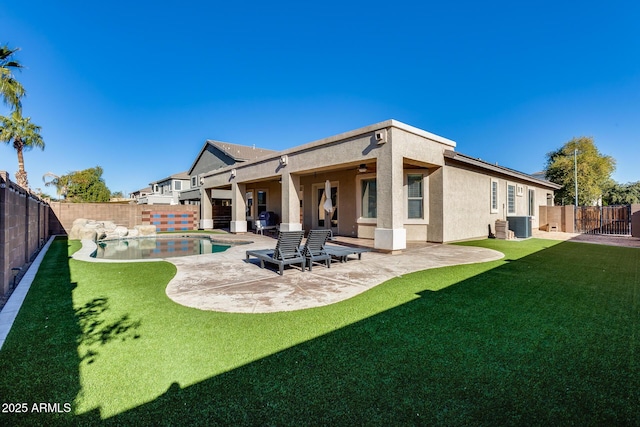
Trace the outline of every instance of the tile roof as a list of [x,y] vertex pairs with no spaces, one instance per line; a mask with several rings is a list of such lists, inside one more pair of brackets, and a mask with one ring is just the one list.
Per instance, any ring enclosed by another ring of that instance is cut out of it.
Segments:
[[245,161],[254,160],[263,156],[276,153],[275,150],[256,148],[255,145],[251,146],[235,144],[213,140],[207,140],[207,143],[215,147],[237,161]]

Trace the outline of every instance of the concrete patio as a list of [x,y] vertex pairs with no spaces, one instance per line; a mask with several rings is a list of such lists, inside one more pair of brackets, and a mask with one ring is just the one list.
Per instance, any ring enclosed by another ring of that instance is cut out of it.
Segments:
[[[245,252],[250,249],[274,248],[276,241],[272,238],[256,235],[244,235],[245,239],[254,242],[244,245],[234,246],[222,253],[166,259],[177,266],[178,272],[168,285],[166,292],[169,297],[179,304],[204,310],[247,313],[262,313],[297,310],[327,305],[348,299],[392,278],[419,270],[454,265],[489,261],[503,258],[503,253],[481,248],[426,243],[411,246],[401,254],[393,255],[375,252],[364,253],[360,261],[353,255],[345,264],[337,261],[331,263],[331,268],[327,268],[322,264],[315,265],[311,271],[302,272],[298,267],[286,268],[283,276],[279,275],[274,264],[262,270],[257,259],[245,260]],[[363,242],[341,238],[342,243],[354,244]]]

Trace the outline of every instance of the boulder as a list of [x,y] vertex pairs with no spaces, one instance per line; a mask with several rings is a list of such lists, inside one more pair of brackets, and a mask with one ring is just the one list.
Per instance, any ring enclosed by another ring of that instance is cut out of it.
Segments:
[[127,236],[128,234],[128,230],[126,227],[122,226],[117,226],[114,230],[114,232],[117,236],[121,238]]
[[97,239],[97,233],[96,231],[92,229],[82,228],[79,233],[78,238],[79,239],[87,239],[91,240],[95,242]]
[[138,231],[138,235],[141,236],[151,236],[156,234],[156,226],[154,225],[137,225],[133,228]]
[[80,225],[78,226],[83,226],[87,224],[90,221],[87,219],[83,218],[79,218],[73,221],[73,226]]

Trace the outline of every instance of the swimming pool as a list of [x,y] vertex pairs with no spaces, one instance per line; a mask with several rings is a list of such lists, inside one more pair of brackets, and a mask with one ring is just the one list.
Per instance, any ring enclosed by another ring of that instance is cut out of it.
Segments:
[[176,257],[222,252],[228,249],[232,244],[217,242],[207,237],[189,237],[185,236],[177,237],[157,237],[152,237],[110,240],[106,240],[97,242],[97,249],[91,256],[95,258],[118,260],[150,259]]

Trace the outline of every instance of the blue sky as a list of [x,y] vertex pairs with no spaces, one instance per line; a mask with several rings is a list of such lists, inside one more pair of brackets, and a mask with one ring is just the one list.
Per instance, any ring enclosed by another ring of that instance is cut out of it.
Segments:
[[[42,175],[47,172],[62,174],[101,165],[109,189],[129,193],[151,182],[189,168],[207,138],[280,150],[392,118],[456,141],[460,152],[531,174],[544,168],[545,155],[576,136],[593,136],[600,151],[615,158],[618,166],[612,178],[621,183],[640,180],[640,32],[640,4],[636,1],[441,2],[395,1],[251,2],[156,2],[138,1],[82,2],[60,1],[3,2],[0,6],[0,43],[22,48],[16,58],[26,66],[17,76],[29,92],[23,103],[23,114],[42,127],[46,151],[29,151],[24,157],[31,187],[43,187]],[[0,168],[14,176],[18,166],[14,150],[4,145],[0,147]],[[9,111],[1,105],[0,115]]]

